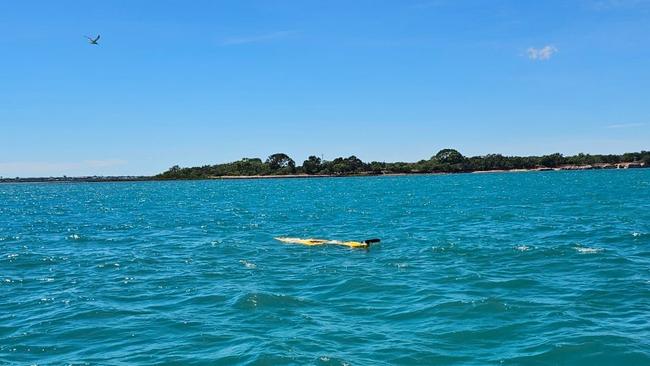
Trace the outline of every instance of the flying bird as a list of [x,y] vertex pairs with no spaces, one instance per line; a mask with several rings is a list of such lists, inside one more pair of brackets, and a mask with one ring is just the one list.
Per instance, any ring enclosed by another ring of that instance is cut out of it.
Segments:
[[98,45],[98,40],[100,39],[100,35],[97,35],[96,39],[95,37],[94,39],[88,36],[85,36],[88,40],[90,44],[94,45]]

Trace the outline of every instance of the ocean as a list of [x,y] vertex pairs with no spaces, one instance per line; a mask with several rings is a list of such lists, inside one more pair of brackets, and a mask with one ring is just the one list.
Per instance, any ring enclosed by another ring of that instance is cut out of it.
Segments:
[[[605,171],[540,172],[306,179],[233,180],[52,184],[0,184],[0,364],[77,365],[555,365],[650,365],[650,169]],[[279,243],[274,236],[347,240],[382,239],[369,250]]]

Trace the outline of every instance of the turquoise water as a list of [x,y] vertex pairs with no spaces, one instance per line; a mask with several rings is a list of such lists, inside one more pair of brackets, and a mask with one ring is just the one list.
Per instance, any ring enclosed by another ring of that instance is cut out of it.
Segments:
[[[0,184],[0,364],[211,364],[420,365],[424,364],[501,365],[650,365],[650,169],[622,171],[552,172],[361,178],[65,184]],[[312,247],[274,242],[273,236],[317,237],[346,240],[380,237],[383,242],[368,251],[336,247]]]

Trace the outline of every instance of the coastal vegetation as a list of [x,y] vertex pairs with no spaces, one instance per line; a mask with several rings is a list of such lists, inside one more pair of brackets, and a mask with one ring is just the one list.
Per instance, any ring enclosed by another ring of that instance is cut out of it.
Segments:
[[588,169],[650,166],[650,151],[645,151],[615,155],[602,155],[580,154],[572,156],[565,156],[559,153],[540,156],[505,156],[500,154],[466,157],[454,149],[443,149],[428,159],[412,162],[364,162],[356,156],[340,157],[330,160],[324,160],[316,156],[309,156],[299,167],[288,154],[278,153],[271,155],[264,161],[259,158],[244,158],[234,162],[196,167],[181,167],[177,165],[153,178],[158,179],[202,179],[220,177],[247,176],[270,176],[307,175],[316,176],[320,175],[335,176],[397,174],[440,173],[452,173],[499,170],[562,169]]

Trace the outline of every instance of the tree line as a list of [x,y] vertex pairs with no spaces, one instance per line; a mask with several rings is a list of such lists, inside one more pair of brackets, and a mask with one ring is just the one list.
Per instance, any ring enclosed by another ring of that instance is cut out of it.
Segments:
[[331,160],[324,160],[316,156],[310,156],[299,166],[291,157],[283,153],[272,154],[264,161],[259,158],[244,158],[234,162],[196,167],[180,167],[176,165],[154,177],[158,179],[202,179],[223,176],[251,176],[304,174],[311,175],[333,175],[337,176],[358,175],[435,173],[449,173],[496,170],[555,168],[568,165],[575,165],[579,166],[599,164],[614,164],[636,162],[650,166],[650,151],[645,151],[615,155],[602,155],[580,154],[572,156],[565,156],[559,153],[540,156],[505,156],[500,154],[466,157],[454,149],[443,149],[429,159],[416,162],[365,162],[353,155],[346,158],[341,157]]

